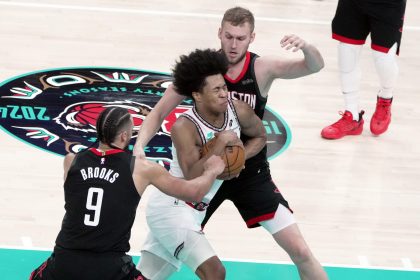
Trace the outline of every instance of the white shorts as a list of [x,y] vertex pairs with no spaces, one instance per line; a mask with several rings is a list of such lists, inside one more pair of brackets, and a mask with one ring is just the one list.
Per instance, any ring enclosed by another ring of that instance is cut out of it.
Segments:
[[194,273],[200,265],[208,259],[216,255],[214,250],[202,232],[198,232],[188,229],[168,227],[160,227],[160,230],[152,230],[147,236],[142,248],[142,252],[145,251],[149,252],[161,258],[175,267],[178,271],[184,262]]
[[201,222],[204,218],[206,212],[197,210],[186,204],[185,202],[166,195],[155,188],[151,193],[146,209],[146,218],[150,231],[142,247],[142,251],[146,251],[151,253],[171,264],[179,270],[183,262],[194,271],[206,260],[216,255],[215,252],[201,230]]
[[272,235],[287,227],[292,224],[295,224],[296,222],[293,215],[290,211],[290,210],[281,204],[279,204],[274,217],[271,219],[265,221],[259,222],[261,226],[265,228]]

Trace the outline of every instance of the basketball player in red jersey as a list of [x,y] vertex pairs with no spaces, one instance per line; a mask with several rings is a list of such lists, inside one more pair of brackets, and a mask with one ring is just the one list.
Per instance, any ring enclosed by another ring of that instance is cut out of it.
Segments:
[[371,34],[371,48],[376,70],[380,83],[380,89],[377,95],[376,109],[370,120],[370,129],[373,135],[379,135],[386,132],[391,121],[391,106],[393,98],[393,91],[398,73],[398,67],[395,56],[399,53],[406,4],[406,0],[339,0],[335,16],[332,22],[332,37],[339,41],[338,48],[338,57],[341,85],[345,106],[345,111],[337,122],[324,128],[321,132],[322,137],[328,139],[338,139],[348,135],[360,135],[363,130],[364,121],[363,117],[364,111],[359,109],[359,93],[362,74],[360,67],[360,56],[363,45],[369,33]]
[[[281,47],[295,52],[302,51],[304,57],[300,59],[285,59],[273,56],[259,56],[248,51],[249,46],[255,39],[253,14],[249,10],[239,7],[235,7],[225,12],[218,34],[221,44],[221,50],[226,56],[229,63],[227,72],[224,76],[231,100],[240,99],[249,103],[259,118],[263,119],[264,112],[269,90],[273,81],[277,79],[293,79],[320,71],[324,65],[323,59],[317,48],[295,35],[285,35],[280,42]],[[237,208],[249,228],[263,226],[273,237],[278,244],[287,252],[298,269],[301,279],[327,279],[327,275],[318,261],[314,257],[300,232],[287,202],[271,179],[266,146],[262,151],[246,161],[245,168],[238,178],[224,182],[209,205],[202,225],[204,226],[212,214],[221,204],[226,199],[231,200]],[[174,87],[170,86],[144,122],[141,128],[141,135],[136,144],[135,153],[144,156],[143,149],[159,128],[165,117],[183,100],[184,96],[177,93]],[[241,135],[242,142],[246,143],[248,137]]]

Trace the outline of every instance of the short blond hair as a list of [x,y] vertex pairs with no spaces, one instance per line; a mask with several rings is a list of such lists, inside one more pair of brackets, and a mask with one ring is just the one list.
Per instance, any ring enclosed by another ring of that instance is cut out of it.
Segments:
[[248,22],[250,26],[252,33],[254,30],[255,20],[253,15],[252,12],[247,9],[237,6],[238,7],[231,8],[226,11],[223,17],[221,24],[223,25],[224,22],[228,22],[232,24],[233,26],[237,26]]

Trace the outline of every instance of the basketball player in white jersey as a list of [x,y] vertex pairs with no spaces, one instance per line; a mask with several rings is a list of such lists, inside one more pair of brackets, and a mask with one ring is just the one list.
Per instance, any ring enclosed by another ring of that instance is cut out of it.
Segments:
[[[265,130],[261,121],[249,105],[241,101],[228,99],[228,93],[225,81],[223,77],[228,67],[228,61],[223,53],[208,49],[195,51],[186,56],[182,56],[173,71],[174,85],[180,94],[194,98],[194,107],[180,116],[172,127],[171,135],[173,143],[173,160],[171,164],[170,173],[175,176],[189,179],[200,175],[203,171],[203,163],[211,154],[220,155],[224,150],[225,146],[242,143],[239,138],[241,133],[247,135],[250,139],[245,144],[245,159],[254,156],[265,146],[266,140]],[[149,199],[146,211],[146,216],[150,231],[142,250],[142,256],[138,266],[147,279],[166,279],[184,263],[202,279],[225,279],[225,269],[201,230],[201,223],[205,216],[207,206],[219,188],[223,181],[218,179],[200,203],[191,203],[187,201],[182,201],[166,195],[158,190],[154,190]],[[201,158],[200,151],[203,145],[216,136],[216,142],[211,151]]]
[[[260,56],[249,51],[250,44],[255,40],[255,20],[251,11],[241,7],[235,7],[225,11],[218,34],[221,44],[221,50],[228,58],[229,62],[228,71],[224,77],[232,99],[238,99],[252,102],[248,103],[259,117],[263,119],[269,91],[274,79],[294,79],[315,73],[321,70],[324,66],[323,58],[316,47],[295,35],[284,36],[280,43],[281,48],[295,52],[302,52],[303,57],[291,59],[274,56]],[[327,279],[327,275],[307,244],[293,216],[288,203],[272,179],[266,152],[268,148],[263,148],[260,153],[248,158],[245,164],[245,168],[237,178],[224,182],[206,210],[206,217],[202,222],[203,227],[212,215],[225,200],[231,200],[249,229],[262,226],[272,237],[281,248],[285,250],[296,266],[302,280]],[[178,93],[173,86],[169,86],[162,97],[144,121],[141,128],[141,134],[135,143],[134,154],[145,157],[143,149],[158,130],[165,117],[186,97]]]

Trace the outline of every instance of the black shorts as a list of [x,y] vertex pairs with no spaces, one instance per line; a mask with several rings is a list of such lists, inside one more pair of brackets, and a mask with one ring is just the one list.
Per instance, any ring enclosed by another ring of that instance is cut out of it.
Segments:
[[131,257],[123,253],[95,253],[61,249],[56,247],[50,257],[36,269],[32,273],[29,280],[83,280],[103,280],[107,279],[112,280],[145,280],[146,278],[136,269]]
[[332,22],[332,37],[344,43],[360,45],[364,44],[369,33],[371,33],[372,49],[382,52],[387,53],[392,46],[397,42],[398,44],[397,55],[399,52],[406,4],[406,0],[339,0],[335,16]]
[[202,224],[203,228],[211,216],[222,203],[226,199],[232,200],[246,224],[248,228],[252,228],[260,226],[259,222],[268,220],[273,218],[279,204],[283,205],[293,213],[288,204],[272,180],[270,173],[269,167],[265,167],[255,171],[255,174],[251,176],[241,176],[240,179],[234,179],[223,182],[223,183],[213,199],[211,200],[206,212],[206,216]]

